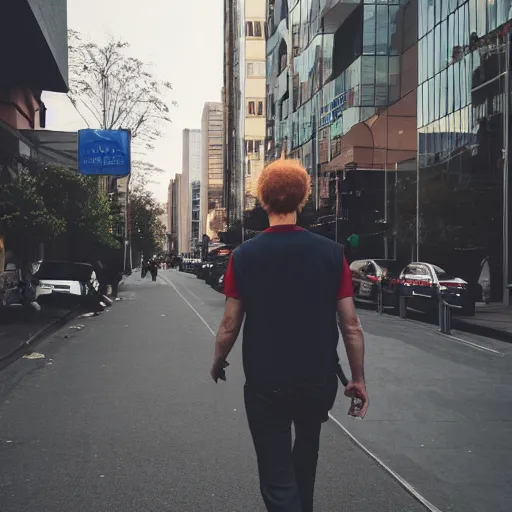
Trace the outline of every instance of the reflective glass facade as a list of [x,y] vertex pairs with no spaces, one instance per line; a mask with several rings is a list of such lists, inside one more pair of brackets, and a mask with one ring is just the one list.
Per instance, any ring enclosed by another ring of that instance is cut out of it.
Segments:
[[268,16],[267,63],[267,132],[266,157],[269,161],[279,156],[284,148],[286,155],[300,159],[312,176],[313,192],[309,210],[315,214],[319,224],[325,224],[324,234],[344,243],[349,234],[361,234],[358,251],[362,257],[395,257],[401,250],[409,256],[415,240],[403,238],[402,250],[398,234],[398,175],[404,176],[404,183],[415,179],[417,147],[416,124],[417,52],[417,0],[342,0],[277,0],[270,3]]
[[510,62],[509,31],[505,25],[512,16],[512,2],[508,0],[419,0],[418,35],[418,94],[417,99],[418,153],[418,201],[417,240],[420,259],[434,262],[472,283],[478,283],[484,260],[488,261],[490,269],[490,300],[501,301],[504,297],[504,285],[511,280],[506,274],[510,263],[507,221],[508,182],[508,129],[509,79],[507,61]]

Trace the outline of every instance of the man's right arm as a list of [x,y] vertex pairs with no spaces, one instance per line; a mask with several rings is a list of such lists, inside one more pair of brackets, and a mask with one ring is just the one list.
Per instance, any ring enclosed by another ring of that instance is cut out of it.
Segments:
[[355,307],[354,302],[352,297],[347,297],[337,301],[338,322],[344,342],[352,374],[352,380],[358,382],[364,382],[364,338],[361,326]]
[[363,402],[361,410],[358,416],[364,417],[368,408],[369,402],[365,384],[364,363],[364,338],[362,328],[355,307],[354,302],[352,297],[346,297],[337,301],[337,309],[339,326],[342,334],[352,375],[352,379],[346,387],[345,392],[347,396],[358,398]]

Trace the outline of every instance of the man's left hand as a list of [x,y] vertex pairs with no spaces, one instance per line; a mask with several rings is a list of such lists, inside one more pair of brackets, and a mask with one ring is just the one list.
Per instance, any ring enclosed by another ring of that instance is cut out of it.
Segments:
[[215,360],[212,366],[211,371],[211,376],[213,380],[217,383],[219,379],[225,381],[226,381],[226,379],[225,368],[229,366],[229,363],[225,360]]

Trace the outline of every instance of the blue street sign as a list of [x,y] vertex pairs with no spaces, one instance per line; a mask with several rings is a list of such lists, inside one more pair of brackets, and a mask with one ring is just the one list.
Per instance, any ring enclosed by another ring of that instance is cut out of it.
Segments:
[[131,170],[130,133],[128,130],[112,130],[90,129],[78,130],[78,168],[80,173],[86,175],[116,176],[121,177],[129,175]]

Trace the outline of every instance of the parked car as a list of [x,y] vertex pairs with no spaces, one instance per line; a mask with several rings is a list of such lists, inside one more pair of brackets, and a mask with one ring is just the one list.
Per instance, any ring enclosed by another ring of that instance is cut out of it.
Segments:
[[195,274],[197,270],[197,269],[201,264],[201,260],[197,258],[183,258],[179,265],[179,270],[182,272]]
[[0,307],[7,308],[27,308],[39,311],[41,307],[37,304],[36,281],[29,276],[23,277],[22,272],[14,263],[8,263],[3,272],[0,272]]
[[198,278],[203,280],[208,281],[212,269],[215,263],[219,261],[223,261],[226,259],[228,259],[233,249],[232,246],[225,245],[216,248],[209,253],[206,261],[202,262],[200,266],[197,268],[197,272],[196,274]]
[[227,267],[229,260],[229,255],[222,258],[218,258],[215,262],[213,262],[207,282],[211,287],[217,291],[222,292],[224,288],[224,277]]
[[37,285],[37,289],[36,293],[38,297],[44,294],[65,294],[84,297],[89,296],[98,296],[100,286],[93,268],[91,264],[61,261],[40,261],[34,267],[33,276],[36,280]]
[[459,312],[473,317],[475,313],[475,299],[469,288],[468,283],[462,279],[451,275],[440,267],[429,263],[419,262],[413,262],[404,268],[399,277],[399,293],[407,298],[407,307],[422,312],[433,313],[437,312],[439,292],[443,295],[444,300],[454,308],[454,312]]
[[381,286],[384,293],[384,305],[395,305],[397,301],[396,296],[397,292],[396,287],[398,283],[397,279],[400,273],[400,268],[395,260],[380,260],[366,259],[364,260],[356,260],[350,264],[351,275],[355,299],[365,302],[375,303],[377,302],[379,286]]

